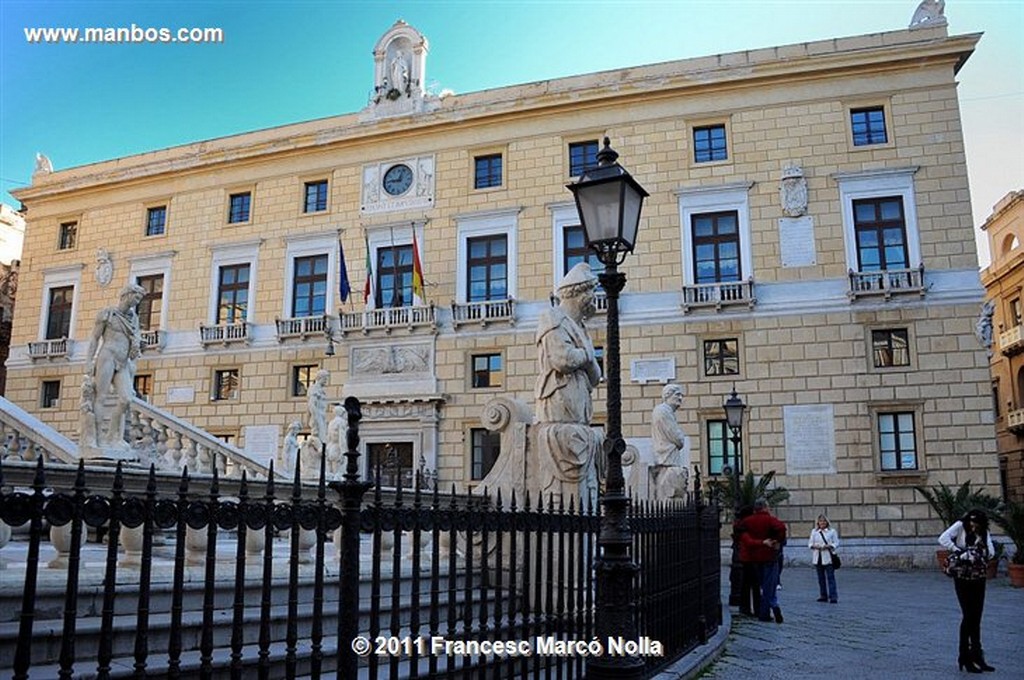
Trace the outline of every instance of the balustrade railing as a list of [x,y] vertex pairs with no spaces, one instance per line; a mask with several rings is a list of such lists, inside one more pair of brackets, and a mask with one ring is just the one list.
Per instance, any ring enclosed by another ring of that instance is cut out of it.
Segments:
[[77,444],[5,398],[0,397],[0,460],[13,461],[77,462],[79,455]]
[[233,343],[250,343],[252,339],[251,323],[247,322],[213,325],[200,325],[200,339],[203,346],[219,343],[226,345]]
[[918,294],[922,296],[927,292],[924,283],[924,265],[915,268],[857,272],[849,269],[850,289],[847,293],[851,300],[866,296],[883,296],[887,301],[895,294]]
[[411,332],[419,328],[426,328],[433,332],[437,331],[436,309],[434,304],[419,306],[389,307],[377,309],[368,309],[357,312],[339,312],[340,328],[342,335],[349,332],[358,331],[367,334],[378,330],[390,333],[395,330],[404,328]]
[[490,323],[499,322],[504,322],[514,325],[515,321],[515,309],[516,301],[510,297],[506,299],[482,301],[464,303],[452,302],[451,307],[453,324],[456,329],[460,326],[472,323],[478,323],[482,326],[486,326]]
[[28,347],[29,357],[32,359],[65,357],[69,355],[71,348],[71,341],[67,338],[60,338],[28,342]]
[[327,315],[310,316],[276,319],[277,337],[280,342],[290,338],[296,338],[305,339],[311,336],[324,336],[329,327],[330,319]]
[[694,308],[703,308],[712,307],[717,311],[726,306],[745,305],[752,309],[756,301],[754,294],[754,282],[751,278],[745,281],[708,283],[682,286],[682,305],[684,314]]
[[166,335],[166,331],[156,330],[141,330],[141,347],[142,351],[153,351],[160,352],[163,348]]
[[1016,325],[1005,331],[1000,332],[998,336],[998,346],[1000,350],[1004,355],[1011,356],[1024,351],[1024,333],[1022,333],[1024,326]]

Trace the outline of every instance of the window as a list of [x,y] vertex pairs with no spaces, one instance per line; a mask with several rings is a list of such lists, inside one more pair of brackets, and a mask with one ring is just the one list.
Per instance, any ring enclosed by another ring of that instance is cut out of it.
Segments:
[[717,339],[704,341],[704,367],[706,376],[735,375],[739,374],[738,339]]
[[308,213],[321,212],[327,210],[328,186],[327,179],[305,183],[305,189],[304,212]]
[[[731,438],[731,432],[728,427],[726,420],[707,420],[706,425],[708,448],[708,471],[710,475],[722,475],[725,467],[732,468],[736,462],[736,448]],[[738,474],[743,474],[743,461],[740,457]]]
[[597,166],[598,140],[591,140],[589,141],[568,144],[570,177],[579,177],[588,169]]
[[491,155],[477,156],[474,160],[474,188],[479,189],[495,187],[501,186],[503,170],[502,167],[502,154],[489,154]]
[[859,272],[901,269],[907,269],[910,265],[906,234],[902,198],[898,197],[891,197],[855,200],[853,204],[854,222]]
[[1011,328],[1013,327],[1020,326],[1022,321],[1022,310],[1020,298],[1014,298],[1009,302],[1010,312]]
[[697,214],[692,215],[692,242],[696,284],[709,283],[735,282],[740,280],[740,249],[737,211]]
[[595,358],[601,371],[603,376],[605,371],[604,356],[604,350],[603,346],[594,346],[595,354]]
[[472,356],[472,388],[502,387],[503,383],[502,355],[498,353],[493,354],[475,355]]
[[134,389],[136,396],[150,403],[153,387],[153,376],[150,374],[136,374],[134,378]]
[[45,339],[59,339],[69,337],[73,302],[74,286],[62,286],[49,289],[49,295],[48,310]]
[[377,248],[377,278],[375,307],[380,308],[409,306],[413,305],[412,287],[413,261],[412,244],[399,246],[381,247]]
[[61,380],[45,380],[41,382],[40,403],[41,408],[57,408],[59,404]]
[[872,330],[872,350],[875,368],[906,366],[910,364],[908,331],[903,329]]
[[584,261],[588,262],[595,275],[604,270],[604,266],[598,259],[596,254],[590,247],[587,241],[585,231],[581,225],[573,225],[563,228],[563,275],[568,272],[577,264]]
[[214,373],[212,400],[216,401],[229,400],[237,400],[238,396],[239,380],[239,369],[218,369]]
[[850,110],[850,120],[854,146],[861,146],[887,143],[886,123],[883,106],[854,109]]
[[212,436],[226,444],[234,446],[237,437],[236,433],[220,433],[210,432]]
[[145,233],[146,236],[156,236],[165,234],[167,210],[167,206],[155,206],[147,209],[147,215]]
[[918,469],[914,416],[913,412],[877,413],[880,454],[881,458],[881,470],[886,471],[914,470]]
[[247,318],[250,264],[240,264],[219,267],[218,303],[216,323],[219,325],[224,324],[243,323]]
[[137,284],[143,288],[146,292],[137,309],[140,327],[141,330],[160,330],[161,324],[163,287],[164,276],[160,274],[141,276],[136,278]]
[[489,473],[500,453],[500,434],[481,428],[473,428],[471,432],[472,451],[471,462],[471,480],[481,480]]
[[229,206],[228,223],[242,223],[250,221],[251,196],[251,192],[243,192],[241,193],[231,194],[229,198]]
[[414,482],[413,459],[413,444],[409,442],[399,442],[395,443],[368,443],[368,455],[371,478],[375,478],[379,470],[380,474],[380,487],[397,487],[400,480],[403,487],[412,488]]
[[319,369],[317,364],[301,365],[293,366],[292,371],[291,392],[291,396],[296,397],[303,397],[307,396],[308,390],[315,380],[315,377]]
[[298,317],[307,317],[323,315],[326,310],[328,266],[328,258],[327,254],[294,258],[293,304],[293,316]]
[[467,302],[476,302],[503,299],[507,298],[507,241],[504,235],[468,238],[468,254],[467,265],[468,275]]
[[58,249],[63,250],[74,249],[77,244],[77,234],[78,224],[75,220],[70,222],[60,223],[59,232]]
[[994,418],[998,419],[1001,418],[1001,410],[999,390],[998,382],[993,382],[991,387],[992,395],[992,405]]
[[698,163],[727,160],[726,129],[724,123],[706,126],[694,127],[693,132],[694,154],[694,162]]

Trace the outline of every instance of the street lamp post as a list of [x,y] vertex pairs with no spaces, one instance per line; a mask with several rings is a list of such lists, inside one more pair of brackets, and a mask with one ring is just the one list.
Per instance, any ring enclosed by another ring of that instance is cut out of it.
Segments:
[[[604,267],[598,278],[607,296],[606,378],[608,431],[604,443],[604,452],[607,458],[607,474],[601,502],[602,511],[596,565],[596,632],[602,644],[610,637],[621,637],[626,640],[637,640],[634,583],[638,569],[631,556],[632,534],[628,521],[628,506],[621,459],[626,447],[621,430],[620,354],[618,299],[627,278],[617,267],[634,248],[643,200],[648,194],[617,161],[618,156],[606,136],[603,149],[597,153],[598,166],[585,172],[578,182],[566,186],[574,193],[580,220],[589,244]],[[624,680],[642,677],[643,663],[638,657],[606,655],[587,659],[587,678],[591,680],[611,679]]]
[[[738,395],[734,385],[731,394],[723,406],[726,416],[727,424],[731,432],[731,439],[733,446],[733,468],[732,473],[733,517],[734,523],[738,517],[740,508],[740,446],[742,438],[743,417],[746,405]],[[742,570],[738,557],[738,539],[734,530],[730,571],[730,586],[729,605],[734,606],[741,606],[742,599],[745,595],[742,591]]]

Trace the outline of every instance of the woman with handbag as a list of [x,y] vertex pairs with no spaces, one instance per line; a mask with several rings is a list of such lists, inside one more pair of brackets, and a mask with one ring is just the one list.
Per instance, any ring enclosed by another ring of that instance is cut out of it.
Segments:
[[955,590],[962,614],[959,632],[959,646],[958,669],[973,673],[996,670],[985,662],[980,640],[980,627],[985,597],[987,560],[995,553],[988,527],[990,521],[983,510],[971,510],[960,520],[956,522],[940,535],[938,542],[950,552],[947,563],[946,573],[954,578]]
[[838,533],[831,527],[826,515],[822,514],[817,517],[816,526],[811,530],[808,545],[812,552],[812,563],[816,568],[819,586],[819,595],[818,602],[826,602],[837,603],[837,590],[835,576],[838,560],[835,551],[838,547],[839,542]]

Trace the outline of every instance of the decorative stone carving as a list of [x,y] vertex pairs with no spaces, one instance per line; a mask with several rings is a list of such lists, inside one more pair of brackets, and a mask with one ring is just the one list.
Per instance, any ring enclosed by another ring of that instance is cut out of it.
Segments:
[[913,14],[909,27],[912,30],[921,28],[947,25],[947,21],[944,15],[945,0],[922,0]]
[[105,287],[109,285],[113,278],[114,268],[113,262],[108,250],[104,248],[97,249],[95,277],[97,282],[101,287]]
[[302,427],[301,421],[296,420],[288,425],[280,453],[276,462],[276,467],[278,471],[283,473],[293,470],[295,463],[298,458],[300,443],[298,439],[298,434]]
[[662,403],[657,405],[652,412],[652,446],[656,465],[651,467],[651,496],[656,499],[684,498],[688,487],[690,460],[690,439],[678,424],[676,418],[676,411],[681,407],[685,394],[684,388],[677,384],[670,384],[665,386],[662,392]]
[[992,357],[993,333],[993,317],[995,305],[993,301],[986,301],[982,306],[978,319],[976,323],[975,332],[977,338],[982,347],[986,349],[989,357]]
[[535,391],[535,408],[538,422],[535,427],[537,459],[535,468],[543,495],[551,493],[579,496],[596,495],[597,485],[596,467],[602,440],[601,436],[591,428],[593,409],[591,392],[601,380],[601,370],[583,320],[594,314],[594,290],[598,282],[587,263],[583,262],[573,267],[559,284],[556,292],[559,302],[557,307],[547,308],[541,313],[536,334],[539,362],[539,371]]
[[327,415],[328,401],[326,390],[331,374],[325,369],[320,369],[317,374],[313,383],[309,388],[307,394],[307,407],[308,425],[313,437],[317,438],[321,442],[325,442],[328,437]]
[[80,421],[79,444],[82,458],[103,458],[119,460],[134,460],[135,456],[125,438],[125,416],[134,394],[135,363],[141,354],[141,337],[136,307],[145,295],[144,289],[134,284],[129,284],[122,289],[118,305],[104,309],[97,315],[86,357],[86,378],[83,382],[82,399],[80,406]]
[[[363,182],[360,212],[365,215],[432,207],[434,203],[435,184],[434,180],[435,160],[433,156],[421,156],[396,159],[364,166],[362,173]],[[389,171],[397,166],[405,166],[411,173],[411,183],[408,189],[394,195],[382,189],[382,185]]]
[[410,96],[410,73],[408,59],[403,49],[400,47],[395,50],[390,62],[389,73],[390,80],[387,83],[388,89],[385,97],[394,100],[401,96]]
[[343,435],[347,427],[347,413],[342,405],[335,405],[334,410],[334,415],[328,426],[326,457],[326,474],[328,479],[340,479],[342,471]]
[[48,175],[54,171],[52,163],[48,157],[42,153],[36,152],[36,158],[35,167],[32,174],[33,178],[37,176]]
[[426,58],[428,50],[428,42],[424,36],[400,19],[378,41],[374,49],[374,85],[369,104],[362,116],[367,119],[410,114],[434,109],[439,106],[439,98],[426,92],[424,85],[426,81]]
[[780,192],[781,205],[784,214],[789,217],[799,217],[806,214],[808,205],[808,191],[806,179],[801,168],[797,165],[793,164],[786,166],[783,170],[781,179]]
[[421,373],[430,371],[430,359],[431,349],[429,344],[415,344],[413,345],[391,345],[383,347],[377,347],[355,348],[352,353],[353,363],[353,374],[377,374],[382,375],[406,373]]

